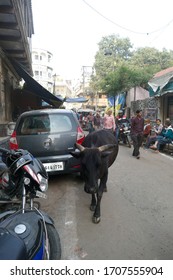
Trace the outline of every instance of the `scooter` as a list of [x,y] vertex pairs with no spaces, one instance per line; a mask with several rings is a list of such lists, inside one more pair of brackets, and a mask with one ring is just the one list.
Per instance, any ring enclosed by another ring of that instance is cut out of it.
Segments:
[[2,154],[2,160],[4,163],[4,173],[1,167],[1,191],[10,199],[0,200],[0,205],[2,213],[0,215],[0,260],[48,260],[46,259],[56,260],[61,258],[61,247],[59,235],[54,225],[54,222],[50,216],[39,209],[40,203],[35,201],[35,198],[45,198],[47,197],[45,193],[48,188],[48,176],[42,163],[31,155],[28,151],[20,149],[18,150],[8,150],[0,147],[0,151]]

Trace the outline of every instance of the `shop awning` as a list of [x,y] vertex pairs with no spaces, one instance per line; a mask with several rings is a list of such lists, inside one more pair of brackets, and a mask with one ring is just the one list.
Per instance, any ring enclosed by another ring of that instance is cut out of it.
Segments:
[[54,107],[58,108],[63,104],[64,100],[55,96],[46,89],[39,84],[21,65],[17,62],[13,60],[11,62],[14,68],[20,77],[23,78],[26,84],[26,88],[29,93],[29,91],[33,94],[34,94],[39,97],[47,103],[53,106]]
[[173,92],[173,67],[170,67],[155,74],[155,75],[148,83],[150,87],[149,89],[150,97],[153,96],[161,96],[170,92]]

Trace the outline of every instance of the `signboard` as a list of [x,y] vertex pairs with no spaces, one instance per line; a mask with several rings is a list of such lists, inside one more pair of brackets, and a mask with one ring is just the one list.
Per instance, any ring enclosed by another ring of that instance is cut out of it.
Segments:
[[155,121],[157,117],[157,108],[145,108],[144,111],[144,118],[146,119],[150,119],[150,121]]

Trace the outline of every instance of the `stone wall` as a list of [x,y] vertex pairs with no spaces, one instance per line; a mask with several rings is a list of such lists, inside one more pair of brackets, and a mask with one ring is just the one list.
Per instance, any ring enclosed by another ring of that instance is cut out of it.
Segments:
[[152,121],[154,121],[157,119],[155,118],[160,118],[159,105],[159,100],[154,97],[150,97],[143,100],[132,101],[131,104],[131,117],[135,115],[136,110],[141,109],[143,113],[143,116],[145,119],[148,118]]

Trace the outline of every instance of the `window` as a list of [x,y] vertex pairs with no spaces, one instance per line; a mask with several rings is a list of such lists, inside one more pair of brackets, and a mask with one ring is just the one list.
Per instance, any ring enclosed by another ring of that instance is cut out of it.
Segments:
[[35,55],[35,60],[38,60],[39,58],[39,56],[37,55]]
[[39,116],[34,116],[26,117],[23,121],[21,128],[21,134],[28,135],[33,134],[48,133],[50,130],[50,120],[48,115],[43,115]]
[[60,114],[44,114],[42,115],[37,115],[25,117],[20,125],[19,132],[19,134],[24,135],[32,135],[54,133],[68,132],[72,130],[72,123],[70,117],[66,115]]
[[72,124],[70,118],[68,116],[61,114],[53,114],[51,115],[50,115],[51,131],[52,133],[63,132],[71,131],[72,129]]

